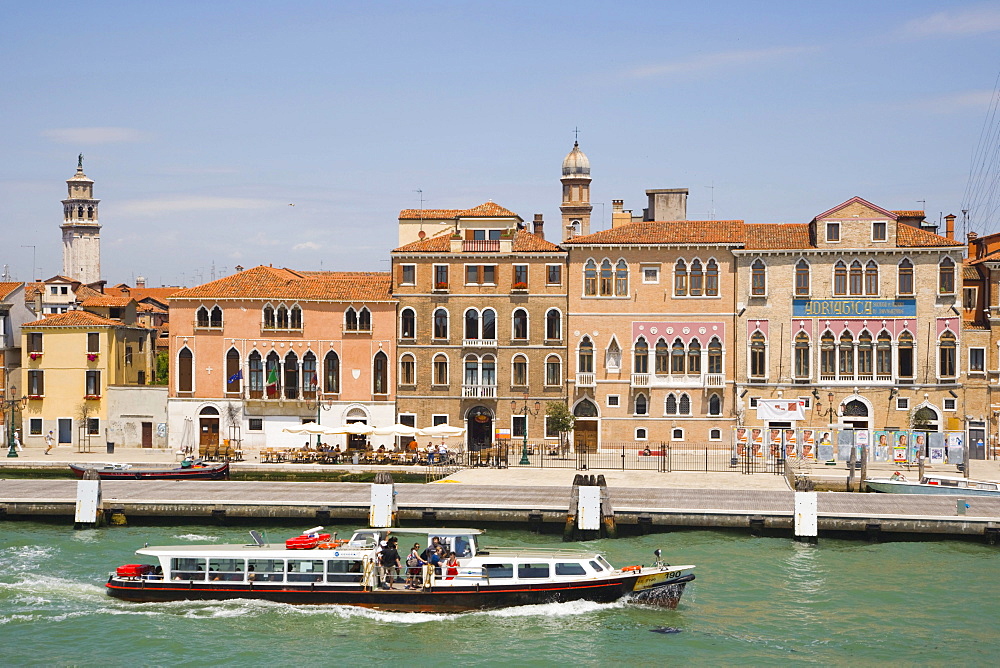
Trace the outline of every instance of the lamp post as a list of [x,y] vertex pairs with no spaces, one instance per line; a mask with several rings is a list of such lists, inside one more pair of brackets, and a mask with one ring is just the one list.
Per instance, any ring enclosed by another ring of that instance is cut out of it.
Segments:
[[17,390],[17,386],[11,386],[10,391],[10,396],[3,399],[3,409],[7,416],[7,434],[9,449],[7,456],[9,458],[18,458],[14,437],[14,417],[15,413],[23,410],[27,403],[27,396],[16,398]]
[[828,406],[825,411],[821,408],[822,404],[819,400],[819,395],[818,391],[814,389],[812,393],[814,398],[815,404],[814,412],[821,418],[825,417],[830,418],[832,424],[832,417],[838,414],[834,407],[834,393],[829,391],[827,397],[828,401]]
[[533,410],[528,406],[528,397],[525,396],[523,406],[518,410],[516,400],[511,400],[511,409],[513,415],[524,415],[522,455],[519,465],[529,465],[530,461],[528,455],[527,443],[528,425],[528,415],[537,416],[541,409],[541,405],[539,401],[534,401]]

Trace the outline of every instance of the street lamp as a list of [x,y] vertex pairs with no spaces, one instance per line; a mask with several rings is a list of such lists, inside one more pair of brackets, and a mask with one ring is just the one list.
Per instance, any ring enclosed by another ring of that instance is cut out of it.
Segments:
[[7,434],[9,449],[7,456],[9,458],[18,458],[14,437],[14,414],[23,410],[27,403],[27,396],[16,398],[17,390],[17,386],[10,386],[10,397],[3,398],[3,404],[2,408],[7,415]]
[[832,423],[832,418],[839,413],[834,406],[834,394],[832,391],[827,394],[828,404],[826,410],[821,409],[822,404],[819,400],[819,393],[815,388],[812,393],[814,398],[815,407],[814,408],[815,413],[821,418],[828,417]]
[[522,456],[519,465],[529,465],[530,461],[528,455],[527,443],[528,425],[528,415],[537,416],[541,409],[541,405],[539,401],[534,401],[533,410],[528,406],[528,399],[525,395],[524,403],[522,407],[518,409],[516,400],[511,400],[511,409],[513,415],[524,415]]

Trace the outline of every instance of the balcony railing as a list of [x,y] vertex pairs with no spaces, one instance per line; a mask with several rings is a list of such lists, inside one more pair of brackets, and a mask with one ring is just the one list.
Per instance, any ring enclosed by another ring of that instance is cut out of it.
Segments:
[[493,348],[497,347],[497,339],[467,339],[463,339],[463,347],[486,348]]
[[462,385],[462,398],[472,398],[495,399],[497,387],[496,385]]
[[500,248],[500,241],[491,239],[492,240],[465,240],[462,244],[462,252],[499,252]]
[[646,373],[633,373],[631,376],[631,385],[634,387],[650,387],[650,374]]
[[705,375],[705,386],[711,388],[723,388],[725,385],[725,374],[719,373],[709,373]]
[[594,372],[578,372],[576,375],[576,385],[579,387],[596,387],[596,380]]

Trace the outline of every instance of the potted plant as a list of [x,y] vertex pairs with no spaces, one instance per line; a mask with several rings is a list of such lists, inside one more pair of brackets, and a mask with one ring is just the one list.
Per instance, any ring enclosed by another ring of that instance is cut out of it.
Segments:
[[29,356],[31,360],[36,360],[41,358],[43,353],[39,352],[33,352],[28,355]]
[[526,290],[528,286],[526,282],[520,281],[519,282],[515,282],[512,286],[514,290]]
[[87,359],[89,362],[93,362],[97,360],[98,358],[98,354],[96,353],[87,353]]
[[440,281],[435,284],[435,289],[443,290],[448,288],[448,283],[444,281]]

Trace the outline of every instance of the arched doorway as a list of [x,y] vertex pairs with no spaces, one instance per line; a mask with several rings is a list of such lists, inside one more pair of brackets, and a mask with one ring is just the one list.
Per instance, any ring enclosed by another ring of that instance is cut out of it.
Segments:
[[220,424],[219,411],[215,406],[206,406],[199,411],[199,447],[204,446],[217,446],[219,443]]
[[852,429],[863,430],[869,428],[869,422],[868,418],[869,414],[867,405],[863,402],[857,399],[853,399],[844,404],[842,411],[843,423]]
[[574,448],[576,453],[591,452],[596,452],[598,445],[599,415],[597,407],[590,399],[583,399],[574,408],[573,413],[575,418],[574,427]]
[[933,408],[928,405],[924,405],[917,408],[913,415],[913,422],[912,426],[914,430],[922,431],[935,432],[940,430],[940,426],[938,413]]
[[487,408],[482,406],[478,406],[471,409],[467,414],[468,448],[473,452],[492,447],[493,435],[493,412]]
[[[354,406],[346,411],[344,420],[345,424],[351,424],[355,423],[364,424],[368,424],[368,413],[362,408]],[[369,446],[368,436],[360,434],[347,434],[347,450],[367,450]]]

